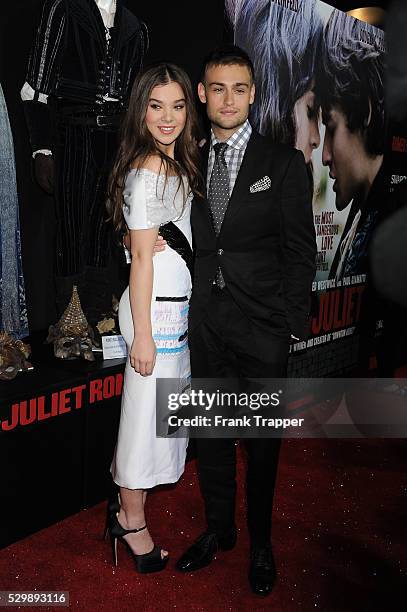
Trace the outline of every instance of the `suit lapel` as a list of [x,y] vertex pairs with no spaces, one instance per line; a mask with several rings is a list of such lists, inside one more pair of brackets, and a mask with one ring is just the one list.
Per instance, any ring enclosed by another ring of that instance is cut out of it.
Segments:
[[119,52],[121,48],[127,44],[129,40],[139,35],[141,25],[137,17],[132,13],[118,1],[114,25],[113,36],[117,36],[117,51]]
[[207,201],[207,178],[208,162],[210,142],[208,139],[201,149],[201,170],[204,181],[204,190],[205,198]]
[[212,217],[209,204],[207,197],[207,171],[208,167],[209,145],[209,139],[200,150],[201,154],[201,170],[204,183],[203,188],[204,198],[199,198],[197,205],[203,208],[209,224],[215,236],[215,233],[213,228]]
[[249,192],[250,184],[252,183],[258,158],[261,151],[257,134],[253,131],[248,143],[246,149],[235,183],[224,218],[221,228],[220,233],[221,234],[225,226],[245,202],[245,198]]
[[106,41],[105,28],[101,14],[95,0],[87,0],[84,2],[77,0],[73,0],[70,4],[71,11],[76,17],[82,28],[86,30],[89,34],[91,36],[99,42],[101,48],[104,49],[106,45]]

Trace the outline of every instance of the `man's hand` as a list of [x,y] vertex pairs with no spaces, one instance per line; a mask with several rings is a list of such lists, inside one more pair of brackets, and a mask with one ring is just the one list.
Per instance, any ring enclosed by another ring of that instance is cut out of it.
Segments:
[[42,189],[47,193],[51,195],[54,193],[54,161],[52,155],[47,155],[39,153],[35,156],[34,163],[34,171],[36,180]]
[[[162,237],[163,236],[158,235],[153,251],[153,254],[160,252],[165,250],[167,243]],[[130,233],[128,232],[124,235],[123,239],[123,243],[126,248],[130,253],[131,250],[131,244]]]
[[159,233],[157,237],[157,238],[153,251],[154,254],[165,250],[167,243]]

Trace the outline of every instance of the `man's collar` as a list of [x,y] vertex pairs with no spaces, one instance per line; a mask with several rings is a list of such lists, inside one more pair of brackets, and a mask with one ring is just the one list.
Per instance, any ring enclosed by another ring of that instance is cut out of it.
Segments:
[[[243,125],[226,141],[227,145],[236,149],[240,149],[245,146],[250,138],[252,132],[252,128],[248,119],[247,119]],[[212,129],[211,132],[210,146],[213,147],[216,143],[220,142],[216,137]]]

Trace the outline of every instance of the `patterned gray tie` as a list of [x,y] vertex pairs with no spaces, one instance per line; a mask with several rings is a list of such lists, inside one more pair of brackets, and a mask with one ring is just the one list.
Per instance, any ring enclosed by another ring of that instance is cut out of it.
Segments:
[[[217,143],[214,145],[215,159],[211,175],[209,187],[208,200],[212,216],[213,226],[217,237],[219,235],[222,224],[229,201],[229,175],[225,157],[225,152],[228,146],[227,143]],[[220,267],[217,269],[215,280],[217,285],[221,288],[226,287]]]

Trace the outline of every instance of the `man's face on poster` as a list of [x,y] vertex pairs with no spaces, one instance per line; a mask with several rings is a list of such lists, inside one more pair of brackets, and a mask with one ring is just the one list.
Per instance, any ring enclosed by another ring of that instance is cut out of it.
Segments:
[[366,150],[362,134],[358,131],[353,132],[348,128],[347,119],[343,111],[338,107],[334,107],[325,113],[323,117],[326,129],[323,147],[322,160],[323,164],[329,167],[329,175],[334,181],[333,189],[336,195],[336,210],[344,210],[363,187],[365,179],[364,170],[368,156]]

